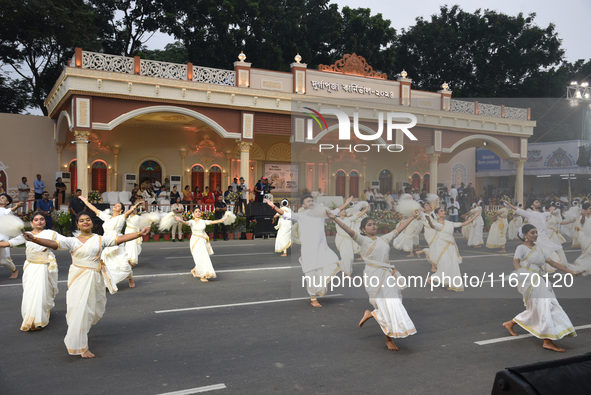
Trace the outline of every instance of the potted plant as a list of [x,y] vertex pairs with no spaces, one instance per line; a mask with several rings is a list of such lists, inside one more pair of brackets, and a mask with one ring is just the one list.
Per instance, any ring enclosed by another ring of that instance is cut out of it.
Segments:
[[159,241],[160,239],[160,235],[157,224],[152,224],[150,230],[150,231],[152,235],[152,240],[155,241]]
[[190,240],[192,233],[191,228],[187,225],[183,224],[182,227],[182,231],[184,238],[185,239]]
[[160,232],[164,241],[170,241],[171,237],[171,229],[164,229],[164,230]]
[[257,221],[258,220],[254,219],[250,221],[249,221],[247,225],[246,226],[246,239],[248,240],[252,240],[254,236],[254,231],[256,227]]

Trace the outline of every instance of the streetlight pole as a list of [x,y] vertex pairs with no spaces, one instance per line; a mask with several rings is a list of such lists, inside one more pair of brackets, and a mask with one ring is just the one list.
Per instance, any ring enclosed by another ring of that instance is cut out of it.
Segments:
[[[567,88],[567,99],[572,107],[577,107],[580,101],[589,102],[589,107],[591,110],[591,90],[587,81],[579,84],[574,80]],[[581,140],[583,141],[585,137],[586,127],[586,119],[587,111],[583,111],[583,119]],[[569,205],[572,201],[571,186],[571,174],[568,174],[568,187]],[[586,163],[589,168],[589,158],[587,158]]]

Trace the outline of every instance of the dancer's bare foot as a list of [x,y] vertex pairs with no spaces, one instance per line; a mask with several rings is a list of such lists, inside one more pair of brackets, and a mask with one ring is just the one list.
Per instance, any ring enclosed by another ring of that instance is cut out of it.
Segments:
[[88,358],[86,359],[95,358],[95,355],[88,350],[84,352],[81,356],[83,358]]
[[16,279],[18,276],[18,269],[16,269],[9,278],[10,279]]
[[283,257],[286,257],[287,255],[287,253],[284,253],[279,256]]
[[421,256],[421,254],[425,254],[426,253],[422,250],[418,250],[417,252],[416,250],[416,254],[419,259]]
[[399,351],[398,347],[393,343],[392,338],[386,335],[386,342],[388,349],[388,350],[393,351]]
[[432,265],[431,272],[435,272],[433,273],[437,272],[437,269],[435,265]]
[[474,248],[481,248],[481,245],[476,245],[478,246],[474,246]]
[[500,253],[506,253],[506,249],[504,247],[503,249],[498,252]]
[[513,330],[513,326],[517,323],[516,322],[512,320],[502,324],[509,332],[512,336],[520,336]]
[[409,255],[405,256],[406,257],[414,257],[414,255],[412,251],[411,251]]
[[312,300],[311,301],[311,305],[314,307],[319,308],[323,306],[315,299],[314,299]]
[[135,267],[137,266],[137,263],[133,263],[129,262],[130,266]]
[[195,271],[196,269],[194,268],[190,271],[193,276],[193,277],[197,277],[196,271]]
[[363,317],[357,326],[362,327],[363,325],[368,319],[373,318],[372,312],[368,310],[366,310]]
[[129,282],[129,287],[131,288],[135,288],[135,283],[132,277],[131,279],[130,277]]
[[363,259],[364,258],[360,257],[355,260],[357,261],[362,261]]
[[565,352],[566,350],[557,346],[552,340],[548,339],[544,339],[543,346],[543,348],[548,349],[554,351],[561,352]]
[[210,281],[206,278],[200,278],[200,281],[204,282],[208,282]]

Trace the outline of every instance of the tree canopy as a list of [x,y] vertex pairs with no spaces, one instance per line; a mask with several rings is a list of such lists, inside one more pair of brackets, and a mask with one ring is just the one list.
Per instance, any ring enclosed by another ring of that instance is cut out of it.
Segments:
[[[561,97],[567,84],[574,79],[581,81],[591,75],[591,60],[570,63],[565,60],[561,41],[552,23],[545,27],[536,25],[535,14],[512,16],[485,9],[469,13],[456,6],[443,6],[430,19],[418,18],[413,26],[398,32],[391,25],[391,21],[367,8],[339,8],[327,0],[81,0],[24,0],[18,1],[0,0],[0,61],[18,75],[19,79],[0,78],[0,96],[5,99],[0,111],[21,112],[35,106],[46,113],[43,102],[75,48],[127,56],[137,55],[148,59],[228,69],[243,50],[254,67],[288,72],[295,54],[299,53],[310,68],[333,63],[348,53],[357,53],[378,71],[387,73],[391,79],[405,68],[415,89],[437,91],[443,82],[448,82],[455,98],[482,98]],[[162,50],[151,50],[147,45],[151,36],[158,31],[170,34],[175,39]],[[554,126],[566,132],[565,126]],[[546,116],[542,105],[538,110]]]

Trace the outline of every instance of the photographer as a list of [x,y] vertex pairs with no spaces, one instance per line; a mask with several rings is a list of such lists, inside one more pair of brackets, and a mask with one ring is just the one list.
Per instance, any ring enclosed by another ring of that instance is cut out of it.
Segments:
[[255,194],[255,201],[258,202],[262,202],[264,201],[264,197],[265,191],[264,192],[265,185],[268,181],[266,177],[263,176],[255,186],[254,190]]
[[236,213],[241,212],[239,213],[243,213],[243,204],[246,204],[248,201],[248,193],[250,190],[246,184],[244,178],[240,177],[239,181],[241,182],[237,185],[237,189],[236,191],[239,195],[239,199],[236,204]]

